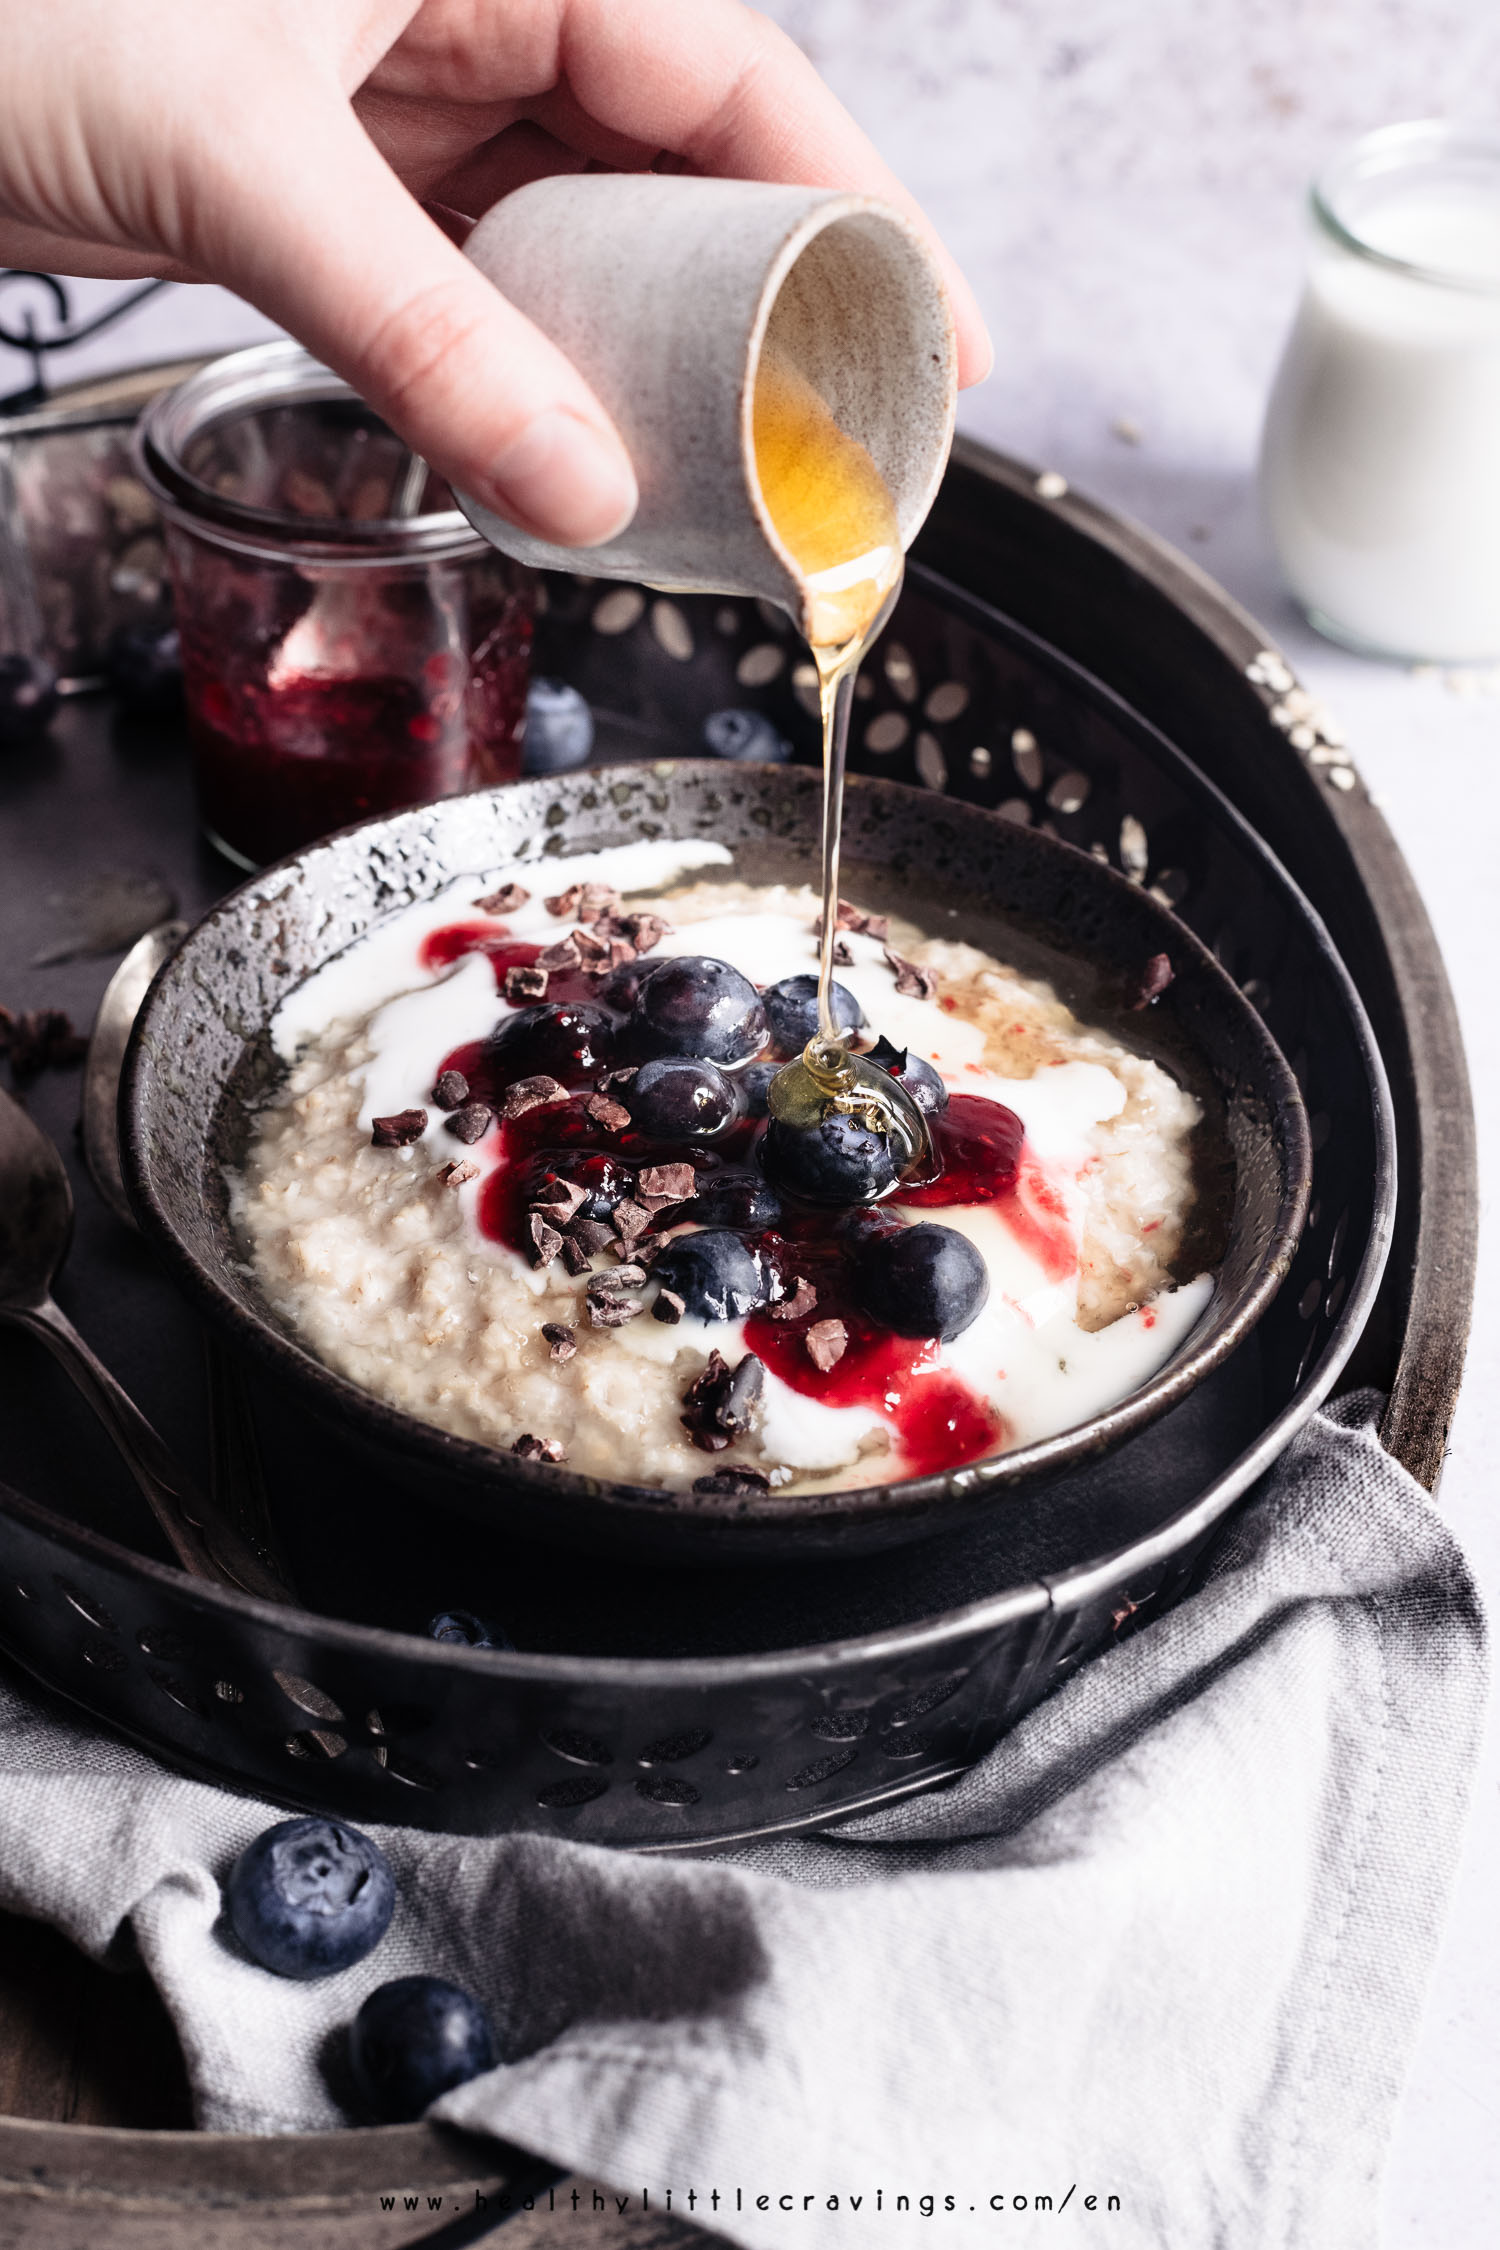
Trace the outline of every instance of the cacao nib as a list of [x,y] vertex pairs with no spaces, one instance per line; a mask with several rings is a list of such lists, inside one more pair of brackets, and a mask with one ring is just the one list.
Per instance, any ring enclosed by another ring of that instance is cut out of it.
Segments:
[[562,1464],[566,1458],[565,1449],[557,1440],[545,1440],[526,1433],[513,1442],[510,1451],[518,1458],[555,1464]]
[[569,1237],[588,1255],[599,1253],[610,1247],[613,1240],[612,1229],[604,1223],[587,1218],[577,1218],[568,1228]]
[[412,1108],[389,1116],[375,1118],[372,1122],[371,1146],[384,1148],[409,1146],[421,1137],[427,1126],[428,1118],[426,1109]]
[[640,1204],[629,1198],[623,1198],[612,1210],[611,1217],[617,1232],[627,1242],[648,1231],[651,1225],[651,1213]]
[[444,1071],[437,1079],[430,1097],[434,1107],[447,1111],[455,1110],[468,1101],[470,1089],[466,1076],[455,1068]]
[[533,1265],[538,1268],[544,1268],[557,1257],[564,1247],[564,1239],[558,1230],[550,1225],[539,1213],[533,1212],[528,1219],[528,1232],[533,1248]]
[[644,1167],[639,1176],[638,1191],[643,1201],[665,1205],[689,1200],[697,1193],[697,1172],[689,1162],[678,1162]]
[[514,964],[505,971],[503,990],[505,999],[516,1006],[534,1003],[545,999],[549,983],[548,972],[539,966],[527,966]]
[[577,971],[581,966],[581,957],[572,935],[542,950],[538,955],[534,966],[546,973]]
[[802,1317],[813,1309],[817,1302],[817,1290],[805,1276],[798,1275],[795,1279],[793,1293],[770,1308],[770,1317],[778,1321],[791,1321]]
[[570,1236],[563,1239],[562,1252],[563,1261],[569,1273],[576,1277],[591,1271],[591,1260],[589,1252]]
[[1175,972],[1167,954],[1159,953],[1147,959],[1134,996],[1128,1004],[1133,1011],[1143,1010],[1164,992],[1174,979]]
[[765,1376],[764,1365],[756,1355],[747,1353],[732,1371],[716,1348],[705,1366],[684,1394],[683,1424],[694,1444],[705,1450],[720,1450],[735,1438],[751,1429],[758,1417]]
[[806,1332],[804,1340],[809,1355],[818,1371],[827,1372],[844,1356],[848,1340],[847,1328],[841,1319],[826,1319],[811,1326]]
[[444,1131],[468,1145],[473,1145],[483,1138],[493,1122],[494,1112],[487,1104],[477,1101],[467,1101],[445,1118]]
[[513,882],[502,886],[493,892],[472,902],[477,910],[496,915],[515,912],[528,903],[531,894],[519,884]]
[[555,1078],[545,1075],[537,1075],[515,1081],[506,1088],[501,1100],[501,1114],[506,1120],[517,1118],[535,1108],[568,1100],[567,1091]]
[[895,974],[897,994],[929,1000],[937,991],[937,978],[934,972],[909,961],[886,948],[884,954],[885,961]]
[[624,1296],[618,1297],[591,1294],[587,1300],[590,1322],[596,1327],[610,1329],[621,1327],[638,1316],[644,1309],[643,1301],[637,1297]]
[[630,1113],[625,1107],[600,1092],[589,1096],[585,1104],[585,1110],[588,1117],[609,1131],[622,1131],[628,1128],[631,1122]]
[[479,1175],[479,1166],[467,1160],[454,1160],[442,1166],[438,1175],[441,1184],[455,1189]]
[[693,1491],[706,1496],[723,1497],[756,1497],[769,1493],[771,1489],[769,1475],[748,1466],[728,1465],[693,1481]]
[[575,1183],[555,1178],[550,1184],[547,1195],[536,1199],[532,1207],[554,1225],[564,1229],[570,1224],[587,1198],[586,1191]]
[[547,1322],[542,1325],[541,1334],[548,1344],[551,1360],[561,1363],[566,1362],[576,1355],[577,1347],[573,1329],[562,1323]]
[[662,1288],[658,1293],[653,1309],[654,1317],[665,1324],[678,1324],[685,1314],[685,1300],[675,1292]]

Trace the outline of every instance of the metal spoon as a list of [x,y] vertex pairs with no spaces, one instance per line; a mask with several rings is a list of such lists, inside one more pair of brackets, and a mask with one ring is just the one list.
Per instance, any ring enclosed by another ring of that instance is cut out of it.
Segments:
[[[146,933],[125,956],[106,989],[97,1012],[84,1069],[82,1096],[82,1134],[85,1159],[96,1188],[115,1217],[134,1232],[137,1225],[124,1187],[119,1150],[118,1119],[119,1082],[125,1051],[136,1015],[154,978],[185,936],[188,924],[171,920]],[[253,1589],[268,1598],[290,1601],[296,1597],[274,1533],[253,1416],[239,1366],[211,1329],[203,1331],[209,1407],[210,1489],[216,1510],[258,1563],[263,1582]]]
[[156,1432],[54,1302],[50,1287],[67,1251],[73,1224],[73,1202],[65,1170],[57,1150],[16,1101],[0,1090],[0,1318],[34,1335],[51,1351],[81,1391],[114,1442],[184,1569],[270,1599],[286,1599],[285,1591],[233,1529],[206,1505]]

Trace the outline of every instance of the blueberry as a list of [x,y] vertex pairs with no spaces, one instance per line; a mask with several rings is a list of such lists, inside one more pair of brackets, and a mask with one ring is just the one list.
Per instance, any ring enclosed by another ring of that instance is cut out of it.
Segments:
[[771,1082],[783,1066],[779,1061],[753,1062],[735,1075],[735,1081],[746,1115],[753,1117],[765,1117],[769,1110],[768,1093]]
[[13,652],[0,657],[0,747],[25,742],[41,734],[50,723],[59,703],[55,672],[42,659]]
[[306,1981],[337,1973],[367,1956],[384,1936],[395,1905],[396,1889],[390,1866],[377,1845],[359,1830],[325,1818],[305,1817],[280,1823],[263,1832],[241,1853],[229,1875],[225,1893],[231,1924],[243,1948],[259,1963],[281,1976]]
[[739,1099],[733,1083],[712,1063],[680,1055],[648,1060],[621,1093],[637,1130],[657,1140],[707,1140],[721,1133],[741,1116]]
[[678,1216],[692,1220],[704,1228],[759,1232],[780,1227],[784,1214],[781,1198],[758,1171],[728,1166],[720,1171],[699,1173],[696,1196],[682,1208]]
[[182,698],[182,672],[179,635],[175,626],[139,626],[123,628],[113,636],[106,656],[109,680],[124,707],[140,714],[162,714],[175,710]]
[[812,1128],[797,1127],[772,1116],[762,1148],[762,1162],[767,1175],[777,1187],[813,1203],[835,1206],[874,1202],[896,1185],[898,1170],[888,1139],[851,1115],[832,1109]]
[[791,745],[763,713],[748,708],[728,708],[710,714],[703,726],[704,742],[711,753],[726,760],[774,763],[786,762],[791,754]]
[[440,1612],[431,1619],[427,1629],[428,1635],[436,1641],[486,1649],[511,1650],[515,1645],[502,1628],[485,1620],[472,1612],[460,1609]]
[[535,1074],[552,1076],[566,1086],[576,1086],[600,1075],[613,1059],[614,1024],[604,1010],[589,1003],[544,1002],[517,1010],[501,1019],[485,1043],[485,1062],[499,1088]]
[[[788,1059],[798,1057],[819,1029],[817,976],[812,974],[799,974],[767,987],[762,997],[776,1050]],[[840,1031],[856,1032],[866,1021],[856,997],[835,980],[831,993],[833,1013]]]
[[686,1316],[717,1322],[745,1317],[769,1301],[769,1285],[760,1264],[744,1238],[730,1231],[718,1228],[695,1231],[674,1237],[653,1261],[652,1277],[683,1299]]
[[988,1299],[989,1281],[983,1258],[970,1240],[954,1229],[931,1223],[923,1223],[862,1244],[854,1258],[857,1291],[865,1311],[900,1335],[951,1340],[970,1326]]
[[942,1077],[932,1064],[904,1049],[898,1049],[882,1035],[865,1058],[897,1079],[920,1108],[930,1115],[948,1108],[949,1091]]
[[527,774],[548,774],[566,771],[587,764],[594,743],[594,721],[589,705],[576,688],[555,679],[534,678],[528,688],[522,750],[522,771]]
[[666,958],[644,983],[636,1000],[632,1023],[641,1044],[649,1051],[701,1057],[721,1065],[732,1065],[757,1055],[767,1043],[767,1019],[761,999],[752,982],[729,963],[707,957],[684,955]]
[[598,999],[602,1005],[623,1015],[629,1015],[635,1007],[641,989],[647,978],[664,964],[660,957],[639,959],[623,964],[612,972],[599,988]]
[[495,2039],[485,2011],[469,1995],[447,1981],[429,1975],[411,1975],[382,1984],[364,2002],[350,2027],[348,2052],[352,2078],[367,2109],[384,2122],[405,2122],[419,2117],[440,2095],[495,2067],[497,2060]]

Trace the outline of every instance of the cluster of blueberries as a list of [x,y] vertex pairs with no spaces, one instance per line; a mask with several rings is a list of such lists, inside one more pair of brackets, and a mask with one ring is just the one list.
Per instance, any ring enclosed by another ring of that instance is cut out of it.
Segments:
[[[344,1971],[369,1955],[387,1933],[397,1897],[393,1872],[382,1850],[363,1832],[328,1818],[306,1817],[281,1822],[259,1835],[237,1858],[225,1887],[225,1904],[234,1934],[247,1956],[275,1975],[309,1982]],[[482,2007],[463,1990],[435,1976],[412,1974],[383,1983],[364,2001],[348,2030],[349,2071],[361,2102],[373,2118],[400,2123],[419,2116],[441,2094],[494,2067],[499,2058],[493,2030]]]
[[[586,765],[594,747],[594,718],[585,697],[569,683],[539,676],[529,684],[523,742],[523,772],[532,775],[556,774]],[[728,708],[711,713],[703,724],[703,745],[712,755],[728,760],[778,764],[790,758],[791,745],[764,713],[748,708]]]
[[[596,1001],[536,1003],[503,1017],[487,1041],[485,1069],[497,1089],[537,1075],[571,1088],[606,1087],[644,1139],[686,1153],[715,1147],[748,1121],[767,1120],[755,1143],[756,1166],[730,1164],[700,1173],[695,1198],[676,1215],[695,1222],[696,1231],[675,1235],[655,1257],[652,1277],[682,1300],[686,1315],[714,1322],[742,1318],[772,1302],[778,1278],[752,1239],[782,1226],[785,1198],[842,1215],[857,1296],[873,1318],[903,1335],[953,1337],[970,1324],[988,1295],[984,1263],[965,1235],[935,1224],[904,1228],[867,1210],[899,1185],[890,1139],[874,1123],[831,1106],[809,1127],[769,1115],[769,1086],[781,1068],[801,1053],[818,1028],[817,979],[809,973],[786,978],[761,991],[732,964],[709,956],[679,955],[630,961],[604,982]],[[947,1107],[948,1089],[933,1066],[881,1039],[865,1059],[891,1075],[929,1116]],[[855,995],[835,982],[832,1002],[840,1031],[858,1033],[866,1021]]]

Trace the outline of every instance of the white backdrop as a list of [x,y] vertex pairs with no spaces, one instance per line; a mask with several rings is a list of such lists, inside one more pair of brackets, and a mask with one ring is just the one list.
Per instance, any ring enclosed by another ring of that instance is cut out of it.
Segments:
[[[1490,0],[977,0],[761,0],[807,51],[935,217],[975,281],[997,344],[996,373],[961,409],[966,429],[1048,467],[1176,540],[1265,621],[1312,688],[1342,717],[1353,749],[1411,861],[1443,941],[1465,1026],[1488,1178],[1500,1153],[1500,1049],[1491,908],[1500,820],[1500,672],[1428,675],[1362,662],[1315,640],[1282,595],[1255,511],[1252,474],[1260,411],[1297,288],[1304,183],[1341,141],[1378,124],[1421,115],[1500,120],[1500,9]],[[1390,2169],[1386,2237],[1393,2250],[1462,2250],[1500,2240],[1500,1756],[1492,1732],[1464,1870]],[[1494,1378],[1500,1323],[1500,1253],[1490,1212],[1470,1370],[1441,1499],[1494,1602],[1500,1602],[1500,1527],[1485,1466],[1500,1449]],[[68,362],[68,372],[254,339],[269,327],[220,291],[174,291]],[[0,349],[0,392],[25,381],[25,364]],[[79,284],[81,306],[106,301],[112,285]]]

